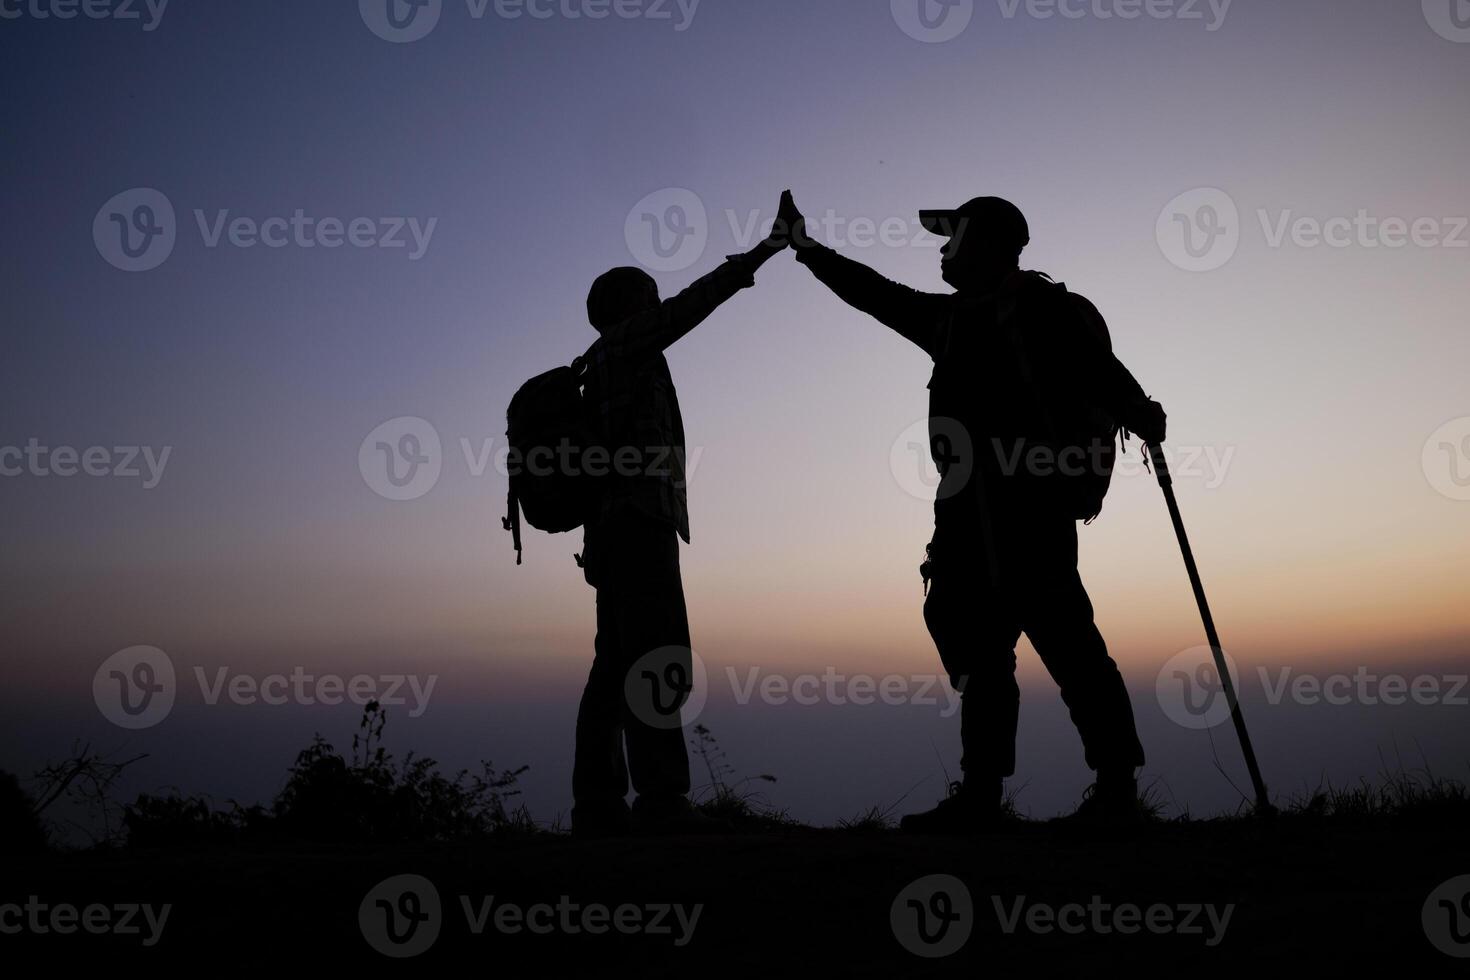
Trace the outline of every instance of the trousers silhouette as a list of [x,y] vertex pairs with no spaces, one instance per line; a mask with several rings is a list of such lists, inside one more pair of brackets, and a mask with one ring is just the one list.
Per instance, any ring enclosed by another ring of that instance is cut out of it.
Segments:
[[689,627],[680,571],[677,532],[667,523],[630,513],[588,524],[585,536],[584,559],[587,582],[596,588],[596,632],[594,661],[578,709],[572,795],[578,808],[620,805],[631,784],[638,796],[653,799],[682,796],[690,790],[688,758],[682,727],[656,727],[633,711],[624,688],[630,669],[645,653],[667,647],[690,648]]
[[1145,762],[1127,690],[1093,618],[1093,607],[1077,571],[1077,529],[1073,518],[1027,508],[1018,513],[1008,510],[991,514],[995,564],[977,535],[938,535],[931,547],[931,583],[924,609],[925,620],[953,686],[962,692],[961,727],[963,772],[984,784],[1013,775],[1020,695],[1015,676],[1017,642],[1024,631],[1057,685],[1083,741],[1088,767],[1101,772],[1128,772]]

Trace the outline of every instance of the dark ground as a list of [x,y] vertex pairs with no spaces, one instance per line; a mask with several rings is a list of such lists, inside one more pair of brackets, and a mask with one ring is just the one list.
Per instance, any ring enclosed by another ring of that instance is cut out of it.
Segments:
[[[643,975],[846,976],[987,975],[998,967],[1013,967],[1031,976],[1163,972],[1182,977],[1324,975],[1351,968],[1405,970],[1405,976],[1466,976],[1470,962],[1437,952],[1427,938],[1420,911],[1437,885],[1470,871],[1470,845],[1459,823],[1355,822],[1296,817],[1161,824],[1129,836],[1037,823],[969,839],[914,838],[895,833],[800,829],[704,838],[575,841],[560,835],[511,836],[474,844],[376,848],[287,845],[199,849],[89,851],[4,859],[0,904],[36,897],[50,904],[170,903],[173,908],[156,946],[143,948],[140,936],[0,934],[0,950],[37,953],[46,964],[99,959],[210,975],[271,966],[297,973],[309,966],[442,969],[464,964],[487,976],[561,976],[578,966]],[[671,936],[470,933],[460,896],[529,905],[539,902],[704,904],[690,943],[679,949]],[[1096,895],[1107,903],[1236,905],[1221,943],[1207,947],[1208,919],[1201,935],[1002,932],[993,901],[1085,905]],[[890,923],[890,905],[909,882],[938,872],[963,880],[973,898],[974,930],[960,951],[942,960],[917,958],[900,944]],[[371,948],[358,921],[359,905],[378,882],[401,873],[423,875],[442,898],[442,931],[419,957],[396,963]]]

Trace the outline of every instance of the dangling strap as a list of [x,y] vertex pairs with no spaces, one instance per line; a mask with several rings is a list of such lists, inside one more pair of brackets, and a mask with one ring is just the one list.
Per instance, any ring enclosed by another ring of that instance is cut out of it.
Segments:
[[511,532],[513,536],[513,546],[516,552],[516,563],[519,567],[522,563],[522,550],[520,512],[519,500],[513,486],[508,495],[508,516],[503,519],[502,523],[504,529]]

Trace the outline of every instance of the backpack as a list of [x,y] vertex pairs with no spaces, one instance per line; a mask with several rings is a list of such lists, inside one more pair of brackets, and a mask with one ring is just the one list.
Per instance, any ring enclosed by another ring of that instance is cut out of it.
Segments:
[[[1118,453],[1118,438],[1122,431],[1121,423],[1098,405],[1071,400],[1058,406],[1066,411],[1059,413],[1038,401],[1041,414],[1047,418],[1056,448],[1079,447],[1085,452],[1081,473],[1057,474],[1051,479],[1051,489],[1068,516],[1089,524],[1099,516],[1110,487]],[[1038,274],[1045,284],[1049,299],[1057,304],[1053,311],[1055,316],[1073,318],[1073,323],[1093,339],[1102,352],[1112,354],[1112,342],[1107,324],[1095,307],[1082,297],[1069,292],[1065,286]],[[1020,375],[1028,388],[1040,399],[1040,394],[1024,344],[1014,332],[1009,331]],[[1090,367],[1083,363],[1080,370],[1087,371]]]
[[581,458],[595,443],[594,428],[584,400],[583,389],[591,349],[568,366],[560,367],[529,380],[514,395],[507,410],[508,470],[509,479],[508,516],[501,521],[504,529],[511,532],[519,566],[522,562],[521,517],[533,528],[551,533],[568,533],[585,524],[598,498],[597,481],[585,473]]
[[[1121,423],[1098,405],[1082,405],[1080,424],[1086,446],[1097,446],[1096,465],[1088,465],[1082,475],[1072,478],[1073,485],[1070,499],[1073,504],[1072,516],[1088,525],[1099,516],[1110,486],[1118,454],[1118,438],[1122,431]],[[1069,293],[1084,328],[1091,334],[1105,353],[1112,354],[1111,336],[1106,322],[1091,303]]]

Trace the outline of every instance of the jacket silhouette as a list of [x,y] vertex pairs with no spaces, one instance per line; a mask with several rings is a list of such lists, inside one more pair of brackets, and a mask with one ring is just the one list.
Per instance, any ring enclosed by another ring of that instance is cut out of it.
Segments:
[[1061,691],[1083,742],[1087,764],[1099,774],[1089,806],[1123,813],[1137,806],[1135,770],[1145,762],[1127,691],[1094,621],[1092,606],[1077,570],[1077,520],[1094,517],[1101,498],[1088,492],[1110,478],[1115,427],[1120,425],[1151,441],[1163,439],[1164,414],[1111,352],[1103,321],[1092,304],[1041,274],[1019,270],[1019,253],[1030,240],[1025,218],[1010,202],[983,197],[951,212],[925,212],[925,226],[948,238],[942,268],[954,294],[923,293],[900,285],[806,237],[793,201],[782,202],[800,262],[838,297],[897,332],[931,357],[930,451],[941,474],[935,505],[935,531],[923,569],[927,587],[924,618],[952,684],[961,694],[962,781],[936,810],[904,819],[905,830],[962,831],[999,812],[1004,778],[1014,774],[1019,693],[1014,647],[1024,631]]

